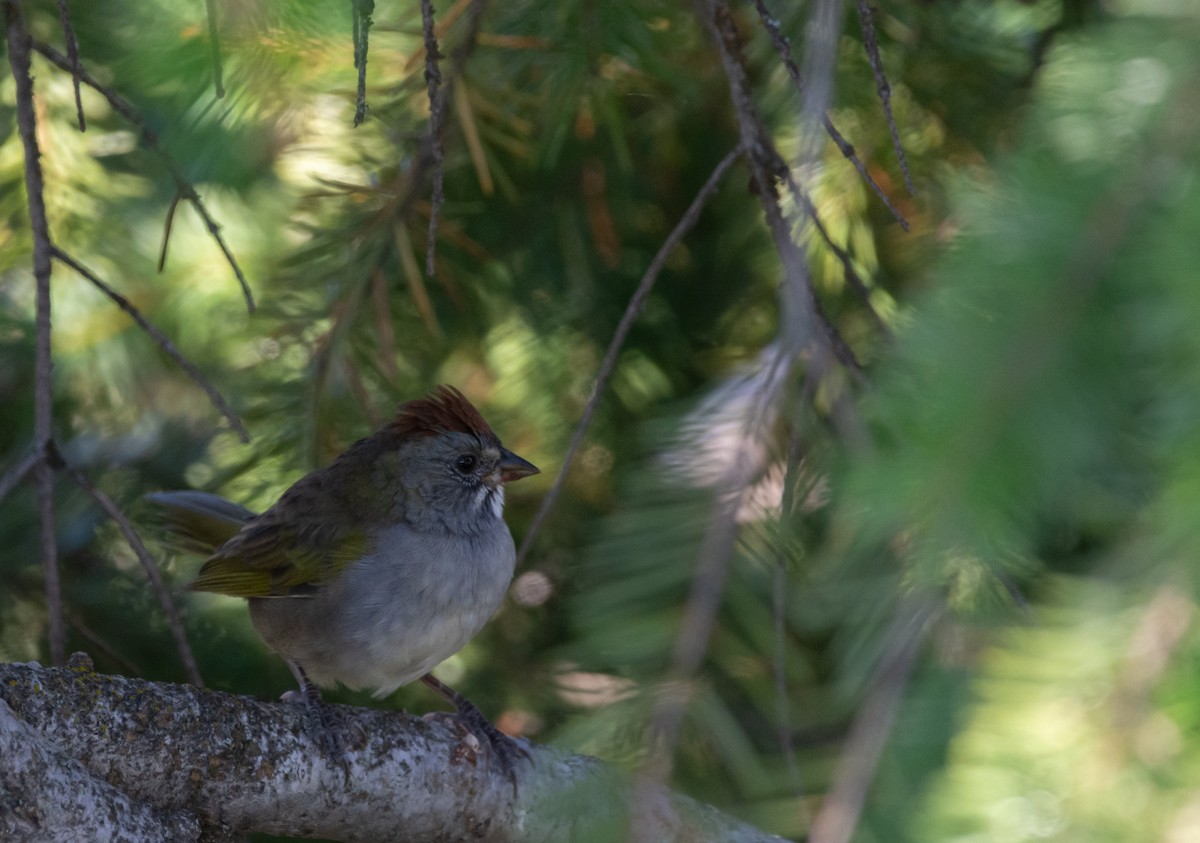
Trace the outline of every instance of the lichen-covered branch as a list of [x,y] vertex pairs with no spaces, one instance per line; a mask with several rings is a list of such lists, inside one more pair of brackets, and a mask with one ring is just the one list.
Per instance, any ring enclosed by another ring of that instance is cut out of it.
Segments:
[[[530,744],[530,760],[517,765],[514,784],[450,718],[424,719],[403,713],[335,706],[348,750],[344,765],[323,756],[308,735],[303,707],[175,685],[94,673],[87,657],[76,654],[67,668],[47,668],[34,664],[0,664],[0,782],[0,838],[62,840],[67,832],[104,839],[121,836],[120,829],[99,823],[149,822],[144,833],[128,832],[133,839],[193,840],[254,832],[355,841],[568,841],[572,840],[741,841],[778,840],[727,815],[647,782],[638,782],[595,759]],[[72,810],[78,826],[61,827],[58,811]]]

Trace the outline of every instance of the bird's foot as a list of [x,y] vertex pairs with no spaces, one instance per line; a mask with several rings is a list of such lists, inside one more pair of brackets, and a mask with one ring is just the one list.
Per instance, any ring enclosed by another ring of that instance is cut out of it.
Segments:
[[295,665],[293,670],[302,685],[298,691],[290,691],[282,695],[282,700],[293,703],[299,703],[304,706],[309,734],[326,758],[341,767],[348,780],[350,776],[350,760],[343,738],[343,719],[337,709],[324,702],[317,687],[307,677],[299,666]]
[[499,768],[512,781],[515,792],[516,785],[514,769],[520,760],[532,760],[529,752],[515,739],[496,728],[476,706],[464,698],[456,704],[456,720],[478,741],[489,748],[491,758],[495,759]]
[[512,783],[514,798],[518,794],[515,769],[518,762],[523,759],[532,761],[529,752],[514,739],[498,730],[476,706],[456,691],[438,680],[429,673],[422,677],[423,682],[455,707],[457,713],[453,718],[455,725],[465,731],[478,745],[487,747],[489,756]]

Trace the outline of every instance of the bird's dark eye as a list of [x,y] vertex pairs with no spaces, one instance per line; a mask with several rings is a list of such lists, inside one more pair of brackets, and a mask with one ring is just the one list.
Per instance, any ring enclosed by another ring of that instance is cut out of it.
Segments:
[[454,465],[458,472],[464,474],[468,474],[473,471],[477,464],[477,457],[471,454],[462,454],[456,458]]

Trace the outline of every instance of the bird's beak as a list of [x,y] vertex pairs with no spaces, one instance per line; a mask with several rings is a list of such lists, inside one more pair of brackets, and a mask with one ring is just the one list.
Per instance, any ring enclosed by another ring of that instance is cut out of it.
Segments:
[[531,463],[508,450],[501,448],[501,459],[498,466],[502,484],[540,473],[539,469]]

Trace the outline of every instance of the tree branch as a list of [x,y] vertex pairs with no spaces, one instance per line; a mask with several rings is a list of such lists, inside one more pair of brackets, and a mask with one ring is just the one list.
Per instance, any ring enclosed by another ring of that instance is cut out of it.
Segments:
[[240,267],[220,233],[220,227],[210,215],[191,182],[186,178],[172,157],[160,145],[156,136],[147,126],[136,110],[128,101],[93,77],[84,68],[76,68],[68,58],[46,43],[33,41],[33,49],[59,68],[77,75],[81,81],[105,97],[112,108],[136,128],[143,143],[160,156],[165,168],[175,184],[178,195],[190,202],[233,270],[240,285],[249,311],[254,312],[255,303],[247,281]]
[[[448,718],[422,719],[405,713],[336,706],[347,738],[347,770],[323,756],[308,736],[303,706],[94,673],[86,656],[76,655],[66,670],[30,664],[0,664],[0,704],[0,730],[0,779],[31,796],[20,802],[0,799],[0,832],[23,820],[41,835],[59,820],[58,807],[95,799],[73,830],[105,837],[99,825],[113,821],[108,807],[125,798],[142,813],[174,823],[174,835],[130,835],[135,839],[198,840],[191,818],[205,834],[263,833],[357,841],[495,841],[626,840],[635,799],[654,808],[639,815],[638,838],[666,841],[758,841],[779,840],[708,807],[659,787],[639,782],[637,793],[629,776],[592,758],[530,745],[531,761],[516,768],[517,795],[509,779]],[[17,813],[32,802],[45,808],[30,819]],[[61,787],[63,781],[91,784],[91,791]],[[120,793],[95,791],[105,781]]]
[[73,89],[77,115],[77,122],[81,132],[86,132],[86,121],[81,100],[80,81],[79,73],[80,67],[78,48],[78,44],[70,17],[67,0],[58,0],[59,15],[68,57],[72,63]]
[[[852,146],[834,125],[827,112],[823,112],[821,116],[823,128],[845,158],[851,162],[861,177],[872,189],[903,230],[908,231],[910,226],[907,220],[872,176]],[[771,14],[764,0],[755,0],[755,6],[764,27],[767,31],[774,47],[800,95],[805,97],[805,86],[799,67],[791,53],[790,41],[783,33],[780,21]]]
[[670,255],[694,225],[728,170],[743,155],[743,148],[737,145],[719,162],[676,225],[666,238],[644,273],[619,322],[601,364],[590,396],[569,443],[553,485],[545,496],[525,536],[518,553],[518,567],[524,559],[541,526],[560,494],[575,455],[581,446],[599,402],[616,367],[618,357],[630,332]]
[[88,280],[125,312],[164,350],[207,395],[214,406],[230,423],[243,443],[250,442],[250,435],[238,416],[217,389],[162,331],[148,321],[128,299],[106,283],[84,265],[56,246],[51,246],[51,254]]
[[856,0],[856,10],[863,33],[864,45],[876,82],[877,91],[889,130],[900,168],[909,193],[915,195],[916,191],[911,178],[906,157],[903,148],[891,106],[891,89],[884,70],[874,27],[872,10],[866,0]]
[[35,451],[42,458],[34,468],[39,512],[41,557],[48,610],[48,644],[52,662],[61,665],[65,656],[65,634],[62,617],[61,587],[58,568],[54,500],[54,473],[50,457],[56,455],[53,444],[51,322],[51,241],[46,214],[31,74],[31,38],[22,20],[19,0],[4,0],[3,5],[9,59],[15,84],[16,114],[19,134],[23,145],[27,202],[33,239],[33,267],[35,283],[34,408]]

